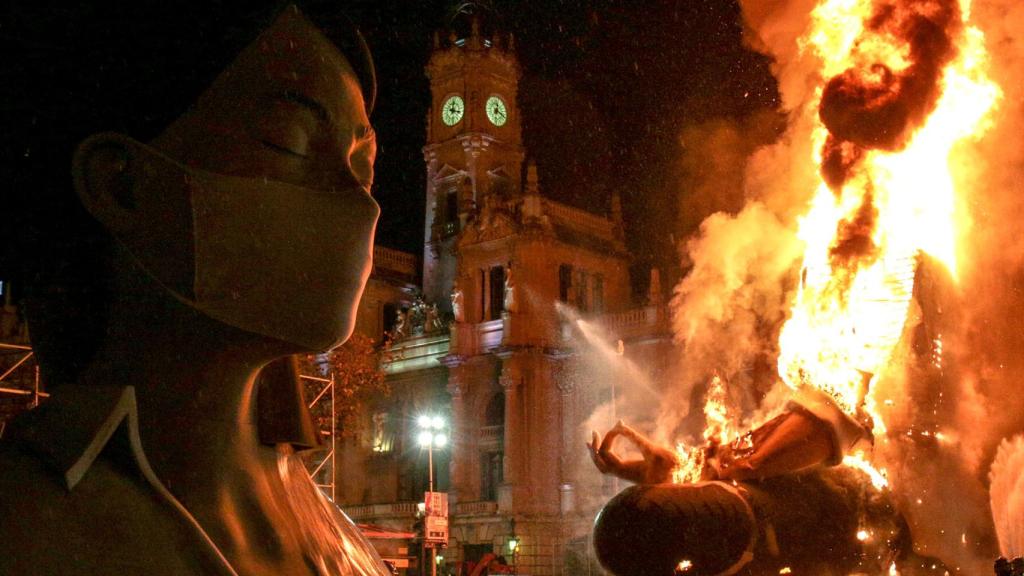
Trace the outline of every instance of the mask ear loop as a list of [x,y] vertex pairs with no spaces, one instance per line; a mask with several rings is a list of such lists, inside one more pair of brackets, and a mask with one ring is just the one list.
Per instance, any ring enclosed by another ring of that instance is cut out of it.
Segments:
[[[75,153],[72,168],[74,184],[76,192],[89,213],[106,227],[108,219],[116,224],[118,210],[109,208],[110,202],[106,202],[101,198],[88,192],[89,188],[85,174],[83,154],[98,141],[110,141],[119,142],[127,148],[141,149],[147,154],[182,171],[187,185],[201,178],[201,171],[187,168],[158,150],[123,134],[111,132],[95,134],[84,140]],[[118,234],[112,231],[107,234],[129,257],[136,266],[149,278],[179,302],[194,309],[198,303],[194,300],[187,297],[152,273],[142,260],[129,245],[122,240]],[[197,248],[194,237],[192,248],[194,254]],[[195,270],[193,270],[193,283],[195,276]],[[129,177],[126,173],[123,177]],[[127,163],[123,169],[127,168]]]

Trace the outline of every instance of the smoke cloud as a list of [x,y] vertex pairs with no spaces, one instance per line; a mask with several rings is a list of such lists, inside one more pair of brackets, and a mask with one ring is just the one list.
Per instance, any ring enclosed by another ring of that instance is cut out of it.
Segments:
[[[690,397],[686,392],[695,385],[705,383],[713,372],[720,375],[729,385],[734,404],[749,410],[757,408],[775,380],[773,376],[778,329],[784,319],[792,291],[796,284],[795,274],[803,248],[792,230],[760,202],[751,201],[737,214],[715,213],[704,221],[698,234],[685,246],[692,268],[676,288],[672,302],[674,334],[684,359],[675,377],[683,392],[675,396]],[[665,413],[659,420],[661,430],[671,419],[671,413]],[[671,410],[675,407],[667,406],[661,410]]]
[[698,399],[713,374],[724,380],[731,405],[740,411],[749,424],[765,418],[785,400],[784,386],[775,378],[778,334],[795,290],[803,247],[795,235],[795,218],[803,213],[819,181],[813,162],[812,132],[814,115],[807,112],[815,101],[814,85],[806,79],[814,64],[796,51],[796,39],[804,32],[813,2],[802,1],[760,6],[744,5],[747,43],[766,54],[775,55],[774,45],[791,57],[790,61],[776,56],[771,68],[779,81],[784,109],[760,112],[739,120],[716,120],[685,129],[681,136],[682,150],[678,231],[693,238],[677,247],[687,275],[675,288],[671,303],[674,335],[681,354],[669,381],[660,382],[664,401],[659,402],[653,437],[672,440],[698,435],[703,423],[700,407],[690,407],[690,399]]

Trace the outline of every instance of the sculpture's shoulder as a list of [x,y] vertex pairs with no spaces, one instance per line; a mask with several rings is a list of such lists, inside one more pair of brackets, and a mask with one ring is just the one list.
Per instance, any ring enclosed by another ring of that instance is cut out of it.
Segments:
[[0,442],[0,574],[47,575],[144,574],[148,576],[203,574],[210,573],[189,539],[189,534],[137,475],[128,468],[106,458],[98,458],[74,489],[68,490],[61,477],[32,454],[21,450],[12,444]]

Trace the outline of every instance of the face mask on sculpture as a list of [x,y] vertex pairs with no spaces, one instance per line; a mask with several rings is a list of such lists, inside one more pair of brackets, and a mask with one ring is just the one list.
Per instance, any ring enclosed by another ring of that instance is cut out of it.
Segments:
[[[144,271],[179,300],[222,323],[253,333],[293,344],[309,351],[324,351],[344,341],[352,331],[355,307],[369,274],[374,230],[380,208],[364,188],[357,185],[338,190],[317,190],[270,179],[229,176],[186,167],[149,146],[119,134],[99,134],[80,144],[73,166],[76,190],[89,212],[123,245]],[[114,149],[122,159],[114,178],[124,193],[95,190],[96,178],[90,174],[90,156],[98,151]],[[183,253],[168,255],[167,243],[159,239],[178,236],[192,240],[180,245]],[[167,266],[167,257],[193,261],[192,268]],[[191,219],[174,213],[187,205]],[[169,226],[186,229],[150,233]]]

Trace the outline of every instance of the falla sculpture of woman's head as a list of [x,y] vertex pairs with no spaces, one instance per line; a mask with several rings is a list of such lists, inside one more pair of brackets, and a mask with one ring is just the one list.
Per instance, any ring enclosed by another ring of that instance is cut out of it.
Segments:
[[[36,318],[39,354],[45,359],[52,348],[54,381],[72,379],[100,338],[106,301],[115,285],[105,279],[114,253],[126,256],[175,300],[235,329],[282,341],[281,352],[321,352],[343,341],[352,331],[354,308],[368,273],[378,207],[369,195],[377,143],[367,116],[375,95],[372,64],[358,34],[341,19],[320,27],[303,7],[287,3],[241,13],[212,2],[219,10],[200,9],[193,19],[144,12],[147,5],[109,14],[88,14],[93,27],[125,36],[83,38],[82,55],[61,67],[53,58],[38,64],[37,75],[76,65],[64,97],[51,94],[25,106],[35,136],[13,145],[26,148],[14,175],[25,188],[14,193],[29,197],[22,251],[42,258],[22,258],[30,295],[30,321]],[[85,223],[71,188],[95,221]],[[176,37],[190,22],[207,29]],[[91,27],[70,15],[64,25]]]
[[[376,95],[374,68],[364,41],[335,2],[158,2],[154,1],[87,3],[58,10],[25,0],[16,0],[7,13],[5,37],[14,41],[14,69],[3,87],[7,132],[3,135],[5,228],[0,243],[0,277],[22,283],[33,349],[56,408],[64,388],[132,386],[137,402],[138,441],[158,477],[240,573],[287,573],[315,561],[324,573],[378,574],[358,537],[343,538],[320,507],[309,479],[292,471],[288,445],[299,445],[286,424],[268,437],[261,428],[264,403],[272,413],[303,419],[301,393],[284,398],[284,410],[270,393],[257,400],[256,373],[271,361],[292,354],[325,351],[343,342],[353,331],[356,306],[370,271],[374,230],[380,210],[370,194],[377,143],[369,119]],[[350,568],[361,553],[365,568]]]

